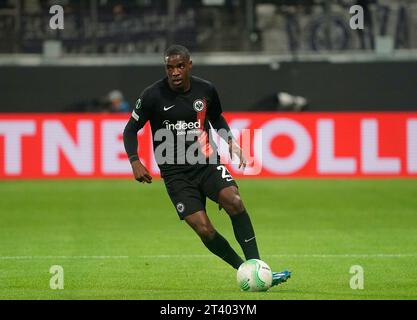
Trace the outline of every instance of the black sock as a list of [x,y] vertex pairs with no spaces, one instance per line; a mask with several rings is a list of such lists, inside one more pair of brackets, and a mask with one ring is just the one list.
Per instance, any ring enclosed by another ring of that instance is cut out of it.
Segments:
[[207,241],[203,241],[204,244],[211,252],[219,257],[232,266],[233,268],[238,269],[243,262],[242,258],[238,255],[230,245],[226,239],[217,232],[216,232],[213,238]]
[[235,236],[242,249],[247,260],[252,259],[260,259],[254,231],[250,218],[246,210],[241,213],[236,215],[232,215],[231,218],[232,223]]

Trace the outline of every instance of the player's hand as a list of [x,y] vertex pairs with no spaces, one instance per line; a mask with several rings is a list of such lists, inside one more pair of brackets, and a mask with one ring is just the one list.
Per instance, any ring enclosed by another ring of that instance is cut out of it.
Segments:
[[134,176],[136,180],[142,183],[152,183],[152,178],[149,173],[149,172],[145,166],[138,160],[131,162],[131,164]]
[[230,140],[229,141],[229,150],[230,158],[233,159],[233,155],[235,154],[239,159],[239,169],[242,167],[244,170],[247,164],[247,161],[242,150],[238,144],[232,139]]

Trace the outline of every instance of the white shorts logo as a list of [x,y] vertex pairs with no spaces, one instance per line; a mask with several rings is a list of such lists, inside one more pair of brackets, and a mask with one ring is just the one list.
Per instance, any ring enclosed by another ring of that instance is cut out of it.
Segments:
[[204,101],[200,99],[198,99],[194,101],[193,105],[194,109],[198,112],[200,112],[204,109],[205,105]]
[[176,206],[177,210],[179,213],[183,213],[185,209],[185,207],[183,203],[179,202]]

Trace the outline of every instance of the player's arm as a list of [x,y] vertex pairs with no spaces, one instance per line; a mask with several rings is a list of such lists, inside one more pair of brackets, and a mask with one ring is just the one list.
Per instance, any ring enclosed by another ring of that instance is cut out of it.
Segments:
[[233,154],[237,155],[240,161],[239,164],[239,168],[246,168],[247,162],[243,152],[233,135],[228,124],[223,115],[219,115],[217,119],[211,123],[214,129],[216,129],[220,136],[222,138],[228,143],[229,147],[229,154],[231,158],[233,158]]
[[235,139],[228,124],[226,120],[222,114],[222,109],[219,97],[217,91],[213,86],[211,103],[208,111],[208,115],[210,122],[212,126],[222,138],[228,143],[229,147],[229,154],[231,158],[233,158],[233,154],[237,155],[240,161],[239,164],[239,168],[246,168],[247,162],[243,152],[239,145]]
[[124,130],[123,135],[124,146],[130,163],[131,163],[133,173],[136,180],[143,183],[152,183],[152,178],[149,172],[146,167],[142,164],[140,160],[137,152],[138,148],[138,143],[137,134],[139,130],[143,127],[148,120],[148,113],[146,107],[142,105],[142,98],[138,100],[135,108],[132,113],[132,115],[127,124]]

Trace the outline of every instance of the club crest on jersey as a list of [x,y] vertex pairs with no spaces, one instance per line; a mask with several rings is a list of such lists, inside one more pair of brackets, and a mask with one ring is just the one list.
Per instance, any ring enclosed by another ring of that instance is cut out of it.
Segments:
[[205,105],[204,101],[200,99],[196,99],[198,100],[195,100],[193,104],[193,109],[194,107],[195,111],[200,112],[204,109]]
[[179,202],[176,206],[177,210],[179,213],[183,213],[185,209],[185,207],[183,203]]

